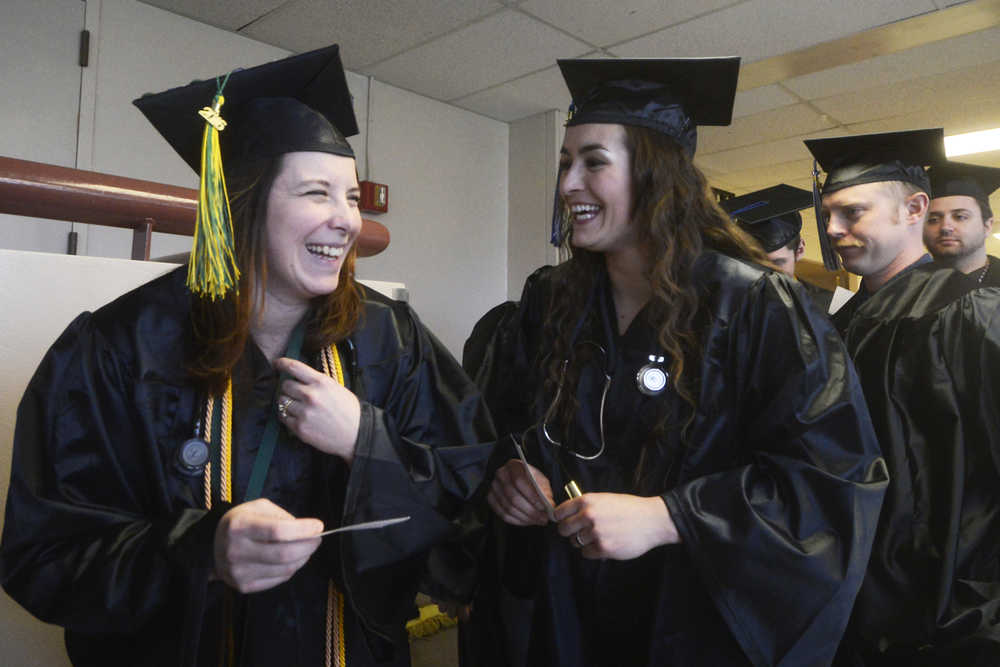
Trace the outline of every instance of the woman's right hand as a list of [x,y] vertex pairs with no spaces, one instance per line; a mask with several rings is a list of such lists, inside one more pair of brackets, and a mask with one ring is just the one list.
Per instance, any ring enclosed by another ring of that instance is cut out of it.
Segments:
[[549,519],[543,502],[527,475],[531,474],[548,501],[554,506],[554,498],[549,480],[541,471],[515,458],[510,460],[498,469],[490,487],[487,500],[490,506],[506,523],[518,526],[539,525],[546,525]]
[[313,518],[297,518],[269,500],[262,498],[234,506],[223,515],[215,531],[214,542],[215,574],[227,584],[242,593],[250,593],[269,589],[286,581],[305,564],[321,543],[321,538],[316,537],[323,529],[323,522]]

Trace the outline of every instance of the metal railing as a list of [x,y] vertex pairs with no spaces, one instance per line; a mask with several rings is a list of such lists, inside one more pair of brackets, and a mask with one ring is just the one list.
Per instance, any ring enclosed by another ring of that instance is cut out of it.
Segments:
[[[0,213],[133,229],[132,259],[148,260],[153,231],[193,236],[197,204],[197,190],[136,179],[0,156]],[[361,233],[357,242],[359,257],[372,256],[384,250],[389,244],[390,236],[387,228],[379,222],[364,219]]]

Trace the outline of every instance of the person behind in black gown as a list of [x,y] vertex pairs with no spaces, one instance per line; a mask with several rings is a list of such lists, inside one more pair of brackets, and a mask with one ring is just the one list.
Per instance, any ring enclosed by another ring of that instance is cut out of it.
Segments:
[[[355,243],[362,227],[355,159],[345,136],[358,132],[338,51],[334,46],[138,99],[136,104],[188,163],[210,181],[218,175],[211,156],[221,149],[230,196],[199,208],[199,228],[231,203],[239,277],[228,291],[198,282],[198,246],[193,254],[189,287],[182,267],[76,319],[50,349],[27,389],[18,411],[11,482],[0,554],[0,579],[10,595],[43,621],[65,626],[68,655],[75,665],[410,665],[405,626],[421,576],[436,595],[458,594],[456,558],[427,557],[434,546],[455,536],[452,522],[479,484],[489,451],[492,429],[477,389],[408,307],[367,290],[354,281]],[[410,520],[384,528],[318,537],[325,528],[404,516]],[[227,121],[216,146],[197,109]],[[212,243],[219,236],[197,234],[198,244]],[[202,190],[203,201],[212,196],[211,183]]]
[[923,166],[944,159],[943,131],[934,129],[806,141],[827,175],[822,190],[820,218],[830,241],[848,270],[863,276],[861,289],[833,317],[857,368],[891,477],[866,578],[859,595],[838,664],[846,665],[926,667],[944,665],[986,667],[1000,664],[1000,512],[1000,421],[996,409],[1000,388],[1000,290],[976,288],[962,272],[937,267],[924,252],[922,234],[929,201],[929,182]]
[[992,232],[994,217],[988,196],[1000,186],[1000,169],[976,165],[949,162],[942,165],[934,166],[929,170],[932,194],[927,221],[924,228],[924,243],[937,264],[958,270],[972,277],[978,285],[1000,286],[1000,259],[986,254],[985,241]]
[[[868,557],[886,479],[860,387],[840,339],[798,284],[766,265],[766,256],[710,199],[705,179],[693,164],[697,124],[729,124],[739,59],[699,59],[559,61],[575,103],[562,144],[555,236],[573,253],[569,262],[537,271],[527,282],[519,304],[492,312],[489,341],[475,340],[471,371],[482,388],[501,435],[487,501],[493,517],[472,617],[463,630],[463,665],[796,665],[829,663],[841,636]],[[519,459],[513,443],[523,444],[528,464]]]
[[[801,237],[802,219],[799,211],[812,205],[812,194],[808,191],[782,184],[729,199],[719,204],[736,221],[738,225],[758,242],[767,254],[768,259],[788,276],[795,279],[796,264],[805,254],[805,240]],[[834,293],[802,280],[804,287],[822,312],[827,313]]]

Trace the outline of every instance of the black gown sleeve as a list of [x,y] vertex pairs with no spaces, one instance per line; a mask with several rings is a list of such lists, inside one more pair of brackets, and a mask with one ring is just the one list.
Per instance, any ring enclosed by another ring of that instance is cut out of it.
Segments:
[[51,347],[31,381],[18,409],[11,478],[0,557],[0,578],[7,593],[42,620],[84,633],[135,632],[168,610],[176,613],[170,621],[177,626],[187,617],[198,619],[212,563],[211,542],[221,513],[181,506],[170,499],[167,476],[157,443],[167,426],[151,418],[167,402],[175,414],[183,410],[182,392],[160,394],[137,389],[134,360],[121,351],[126,338],[139,332],[127,332],[121,340],[111,341],[89,313],[79,316]]
[[831,662],[865,571],[887,478],[858,379],[843,344],[829,322],[809,302],[802,288],[772,274],[765,274],[713,323],[705,347],[697,424],[682,474],[687,480],[663,495],[686,550],[697,567],[721,616],[754,665],[822,665]]
[[[398,304],[371,309],[364,329],[357,336],[362,411],[360,428],[344,502],[344,524],[408,515],[411,520],[388,529],[345,534],[342,542],[347,584],[366,617],[386,629],[401,627],[400,609],[385,608],[386,596],[412,602],[411,587],[420,576],[427,577],[427,553],[435,547],[433,563],[439,565],[426,585],[456,597],[468,597],[474,576],[468,558],[446,547],[458,543],[464,508],[479,488],[495,438],[492,423],[479,393],[457,362],[409,308]],[[374,589],[384,590],[384,594],[368,595]],[[385,575],[389,567],[394,568],[391,578]],[[408,566],[414,576],[406,576]]]

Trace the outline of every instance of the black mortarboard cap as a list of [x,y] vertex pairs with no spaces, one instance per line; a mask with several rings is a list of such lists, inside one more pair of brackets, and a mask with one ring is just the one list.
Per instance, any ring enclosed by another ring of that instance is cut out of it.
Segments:
[[691,156],[695,152],[697,136],[696,125],[730,125],[739,71],[740,57],[716,58],[582,59],[558,60],[559,65],[573,100],[568,126],[589,123],[609,123],[645,127],[672,136]]
[[[567,126],[591,123],[601,123],[643,127],[668,135],[676,141],[688,155],[693,157],[696,149],[698,125],[730,125],[740,65],[740,57],[715,58],[572,59],[561,59],[557,61],[572,98]],[[554,194],[551,243],[558,246],[562,241],[561,210],[558,191]]]
[[[813,196],[822,254],[826,268],[832,271],[840,267],[839,258],[827,238],[821,207],[820,196],[857,185],[881,182],[899,181],[912,184],[929,194],[930,184],[924,166],[945,161],[944,135],[942,128],[805,140],[805,144],[815,158]],[[819,164],[828,175],[820,188],[815,162]]]
[[772,252],[786,246],[801,233],[802,220],[799,211],[810,206],[812,202],[812,192],[784,184],[781,184],[723,201],[720,205],[741,227],[758,241],[766,252]]
[[827,175],[821,191],[825,194],[856,185],[876,182],[899,181],[910,183],[929,193],[930,188],[924,167],[945,161],[944,136],[942,128],[805,140],[805,144]]
[[929,171],[932,194],[934,198],[950,196],[968,196],[976,199],[980,206],[983,219],[987,220],[992,217],[992,211],[989,205],[989,195],[1000,187],[1000,168],[953,162],[947,162],[937,165],[933,165]]
[[[355,157],[346,137],[359,133],[337,44],[324,48],[231,73],[222,91],[225,101],[218,113],[228,124],[218,137],[224,164],[248,158],[270,158],[289,152],[315,151]],[[199,171],[205,122],[197,110],[211,106],[219,85],[227,76],[223,72],[218,79],[209,79],[138,98],[133,102],[193,170]]]

